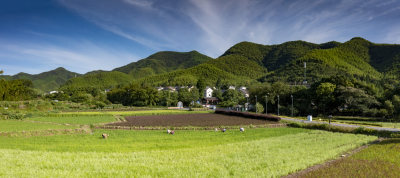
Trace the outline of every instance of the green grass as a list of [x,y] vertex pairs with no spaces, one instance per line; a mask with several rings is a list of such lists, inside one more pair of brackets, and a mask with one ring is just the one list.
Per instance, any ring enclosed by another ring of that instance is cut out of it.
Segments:
[[[248,129],[243,133],[236,130],[229,130],[225,133],[210,131],[177,131],[174,136],[161,131],[97,130],[92,134],[41,136],[28,138],[20,137],[0,137],[0,177],[40,177],[44,175],[51,177],[171,177],[274,177],[281,176],[336,157],[341,153],[359,146],[377,138],[372,136],[336,133],[321,131],[291,128],[274,128],[272,129]],[[106,133],[110,135],[108,139],[101,139],[101,133]]]
[[0,120],[0,132],[11,132],[30,131],[48,130],[51,129],[70,129],[77,128],[77,126],[57,125],[49,123],[37,123],[24,121],[16,120]]
[[371,146],[349,157],[336,162],[333,164],[311,172],[310,172],[302,177],[400,177],[400,139],[392,139],[390,140],[386,140],[378,144],[371,145]]
[[63,124],[73,124],[86,125],[93,124],[106,123],[113,122],[117,121],[115,117],[111,115],[88,116],[87,116],[83,115],[84,116],[80,116],[52,117],[40,117],[30,118],[27,120],[45,122],[49,122]]
[[205,113],[209,113],[214,111],[197,111],[177,110],[145,110],[143,111],[110,111],[98,112],[100,111],[92,112],[63,112],[59,114],[62,115],[114,115],[133,116],[154,115],[158,115],[177,114],[188,114]]
[[[373,118],[357,116],[358,117],[348,116],[336,116],[330,121],[333,123],[340,123],[354,125],[370,126],[375,127],[395,128],[400,128],[400,123],[392,122],[388,122],[370,121],[367,120],[377,119],[378,118]],[[329,120],[328,118],[318,117],[313,117],[313,121],[321,121],[328,122]],[[308,120],[307,119],[306,117],[297,117],[285,116],[281,116],[281,117],[299,119],[304,120]],[[340,117],[340,120],[335,120],[336,117]]]

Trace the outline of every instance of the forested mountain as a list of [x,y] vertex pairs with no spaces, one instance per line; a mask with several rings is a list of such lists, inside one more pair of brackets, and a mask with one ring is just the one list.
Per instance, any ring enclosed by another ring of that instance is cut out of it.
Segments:
[[184,52],[162,51],[163,52],[158,52],[146,58],[115,69],[112,71],[117,71],[125,73],[131,75],[135,79],[137,79],[157,74],[160,74],[180,69],[184,69],[198,65],[207,61],[211,60],[213,59],[196,51]]
[[59,68],[55,70],[35,75],[23,73],[13,76],[1,76],[7,79],[28,79],[33,81],[34,87],[44,91],[54,90],[60,86],[67,87],[97,87],[101,89],[106,89],[130,83],[137,83],[150,86],[183,85],[196,85],[200,79],[208,85],[222,84],[245,85],[261,82],[275,82],[279,81],[294,84],[302,83],[304,79],[304,62],[307,62],[306,79],[309,83],[317,82],[324,78],[339,75],[365,82],[379,83],[382,78],[398,79],[400,75],[400,45],[390,44],[376,44],[361,38],[357,37],[343,43],[333,41],[320,44],[315,44],[303,41],[292,41],[274,45],[264,45],[248,42],[241,42],[231,47],[216,60],[195,51],[187,52],[175,52],[167,51],[155,53],[146,58],[115,69],[111,72],[105,71],[94,71],[81,75]]
[[[257,81],[264,82],[274,82],[279,81],[291,83],[303,83],[305,70],[303,62],[307,62],[306,79],[309,83],[316,82],[324,78],[337,75],[341,75],[353,78],[362,81],[378,81],[385,75],[389,75],[395,78],[400,77],[400,45],[376,44],[361,38],[357,37],[343,43],[333,41],[321,44],[315,44],[302,41],[292,41],[277,45],[264,45],[247,42],[242,42],[235,45],[226,51],[223,55],[218,58],[192,68],[154,76],[143,79],[142,83],[149,83],[155,85],[183,85],[189,83],[196,83],[197,80],[204,79],[211,85],[216,83],[218,78],[226,80],[229,83],[235,84],[249,83]],[[210,77],[209,74],[219,73]],[[222,74],[224,77],[217,76]]]
[[63,83],[62,88],[89,88],[87,87],[93,88],[97,88],[103,90],[112,88],[118,85],[124,85],[128,84],[133,81],[133,77],[127,74],[121,72],[115,71],[101,71],[99,72],[90,72],[86,74],[79,77],[73,78],[69,80],[64,84]]
[[161,74],[181,69],[184,69],[195,66],[213,59],[196,51],[184,52],[180,52],[164,51],[162,52],[158,52],[146,58],[115,69],[111,72],[105,71],[95,71],[89,72],[79,77],[72,79],[65,83],[62,87],[64,88],[73,87],[71,88],[88,87],[96,87],[102,89],[109,89],[114,87],[118,85],[123,85],[128,84],[139,79],[159,74]]
[[57,68],[57,69],[42,73],[33,75],[25,73],[19,73],[13,76],[0,76],[0,78],[6,79],[9,80],[24,79],[31,80],[33,84],[33,87],[43,92],[47,92],[49,91],[56,90],[63,84],[68,80],[74,77],[80,76],[80,74],[72,72],[69,71],[61,67]]

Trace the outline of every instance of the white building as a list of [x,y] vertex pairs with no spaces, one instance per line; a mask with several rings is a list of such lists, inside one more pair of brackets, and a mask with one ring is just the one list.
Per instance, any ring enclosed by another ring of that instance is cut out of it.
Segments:
[[239,90],[245,97],[249,97],[249,93],[246,87],[243,86],[239,88]]
[[228,90],[229,89],[235,90],[237,88],[234,86],[229,86]]
[[210,87],[206,87],[204,94],[204,97],[207,98],[212,97],[213,89]]

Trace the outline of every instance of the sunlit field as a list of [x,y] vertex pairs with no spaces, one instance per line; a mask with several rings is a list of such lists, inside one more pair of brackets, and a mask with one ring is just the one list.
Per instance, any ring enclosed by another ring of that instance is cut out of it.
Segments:
[[[244,133],[237,130],[229,130],[225,133],[212,131],[177,131],[174,135],[170,135],[161,130],[153,131],[98,130],[90,134],[82,134],[24,137],[0,137],[0,176],[11,177],[39,177],[43,176],[56,177],[121,177],[125,176],[132,177],[178,176],[203,177],[239,176],[244,177],[262,177],[281,176],[336,157],[341,153],[357,147],[377,138],[370,136],[337,133],[291,128],[261,128],[259,129],[247,129]],[[101,139],[102,132],[110,135],[108,139]]]
[[336,162],[334,164],[327,166],[321,168],[303,175],[303,177],[400,177],[400,139],[389,139],[391,140],[386,140],[378,144],[371,145],[371,146],[349,157]]

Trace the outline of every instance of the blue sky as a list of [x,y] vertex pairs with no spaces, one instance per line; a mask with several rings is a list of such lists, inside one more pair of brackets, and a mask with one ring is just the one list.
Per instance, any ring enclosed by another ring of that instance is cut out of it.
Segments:
[[400,0],[347,0],[343,1],[337,0],[274,0],[270,1],[264,0],[1,0],[0,5],[0,69],[3,69],[6,75],[25,72],[34,74],[62,67],[74,72],[83,73],[93,70],[109,70],[146,57],[157,51],[188,51],[195,50],[212,57],[217,57],[234,44],[243,41],[249,41],[264,44],[276,44],[288,41],[301,40],[317,43],[321,43],[333,40],[344,42],[356,36],[362,37],[377,43],[400,43]]

